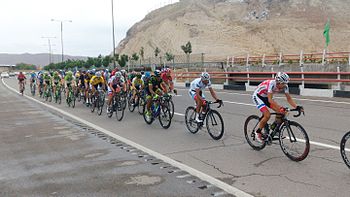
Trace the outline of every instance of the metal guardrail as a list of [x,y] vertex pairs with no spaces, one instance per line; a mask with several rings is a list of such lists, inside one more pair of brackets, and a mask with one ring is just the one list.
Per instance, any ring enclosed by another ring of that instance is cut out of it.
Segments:
[[[286,72],[291,76],[295,75],[299,75],[302,77],[291,77],[290,81],[299,82],[310,82],[331,83],[335,83],[350,82],[350,72]],[[212,79],[225,79],[228,84],[228,80],[244,81],[248,82],[253,81],[261,81],[269,79],[273,79],[276,72],[209,72]],[[201,72],[175,72],[174,75],[175,79],[189,79],[198,78]],[[261,77],[261,76],[271,75],[271,77]],[[334,78],[324,77],[326,76],[334,76]],[[252,77],[252,75],[260,75],[256,77]],[[319,78],[315,78],[315,76],[320,76]],[[241,75],[239,76],[231,76],[233,75]],[[343,79],[345,78],[341,76],[346,76],[347,78]],[[243,78],[242,75],[247,75]],[[311,75],[313,77],[307,77]]]

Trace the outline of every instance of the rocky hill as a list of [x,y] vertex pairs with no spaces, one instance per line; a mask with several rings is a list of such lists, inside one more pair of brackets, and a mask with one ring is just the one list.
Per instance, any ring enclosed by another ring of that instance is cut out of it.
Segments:
[[160,8],[146,15],[144,19],[130,28],[124,40],[120,41],[116,52],[130,54],[139,51],[142,46],[145,51],[145,57],[154,57],[154,48],[159,47],[162,53],[169,52],[176,54],[184,54],[180,47],[190,40],[192,44],[193,54],[198,53],[223,57],[230,55],[260,54],[288,53],[298,53],[302,50],[309,52],[322,51],[326,43],[323,35],[324,25],[329,17],[331,24],[331,40],[328,51],[348,51],[350,36],[350,4],[348,0],[222,0],[180,0],[180,2]]
[[[49,64],[49,54],[47,53],[33,54],[26,53],[22,54],[14,54],[0,53],[0,64],[5,64],[14,65],[20,63],[32,64],[40,66],[44,66]],[[73,56],[65,55],[64,58],[65,60],[70,59],[79,59],[86,60],[87,58],[88,57],[78,56]],[[53,63],[56,63],[61,61],[61,55],[56,54],[52,54],[52,59]]]

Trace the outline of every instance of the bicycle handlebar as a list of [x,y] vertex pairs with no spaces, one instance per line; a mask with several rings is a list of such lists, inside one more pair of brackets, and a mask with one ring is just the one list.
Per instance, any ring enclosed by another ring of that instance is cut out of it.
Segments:
[[219,100],[214,102],[210,101],[207,101],[209,105],[212,104],[220,103],[218,104],[220,105],[216,108],[221,108],[219,107],[224,106],[223,101],[221,100]]
[[294,111],[298,111],[298,114],[292,116],[294,117],[298,117],[302,114],[301,113],[305,116],[305,112],[300,110],[301,109],[295,108],[297,109],[290,109],[286,108],[286,111],[290,111],[290,112]]

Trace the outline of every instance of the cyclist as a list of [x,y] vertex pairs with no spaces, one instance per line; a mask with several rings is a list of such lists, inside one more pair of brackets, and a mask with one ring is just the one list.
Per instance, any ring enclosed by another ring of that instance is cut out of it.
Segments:
[[177,94],[177,90],[175,89],[174,88],[174,84],[172,80],[171,73],[171,69],[167,68],[164,68],[162,72],[161,77],[166,87],[163,88],[169,91],[167,91],[168,93],[172,91],[176,94]]
[[147,102],[146,108],[146,112],[145,112],[148,117],[151,115],[150,109],[152,104],[152,100],[157,97],[162,95],[163,93],[161,89],[164,84],[164,83],[161,78],[161,73],[159,70],[155,70],[154,72],[154,76],[151,76],[148,83],[148,86],[146,86],[146,95],[147,93],[146,100],[146,104]]
[[53,91],[55,95],[56,93],[56,92],[57,87],[59,91],[60,91],[62,80],[62,79],[58,72],[56,70],[53,74],[52,78],[53,86]]
[[25,85],[26,81],[25,82],[26,76],[21,72],[20,72],[17,78],[19,82],[18,81],[20,93],[23,95],[23,93],[25,89]]
[[44,89],[45,95],[48,87],[49,86],[51,85],[51,77],[50,77],[48,72],[45,72],[43,77],[44,81]]
[[205,97],[202,91],[207,87],[208,87],[212,97],[218,102],[222,102],[217,96],[214,90],[211,86],[210,76],[209,73],[205,72],[202,72],[200,78],[198,78],[192,81],[190,85],[189,94],[196,104],[196,116],[195,120],[198,122],[203,122],[202,117],[200,117],[200,115],[204,108],[206,104],[205,101]]
[[73,95],[75,91],[76,84],[75,77],[74,79],[72,71],[68,71],[66,74],[66,76],[64,78],[64,85],[66,86],[64,86],[66,90],[66,101],[68,101],[69,89],[71,87],[73,91]]
[[38,90],[40,91],[38,91],[39,95],[40,97],[40,95],[43,91],[43,87],[44,79],[42,71],[39,71],[37,78],[36,82],[37,81]]
[[36,82],[36,78],[37,78],[35,73],[36,72],[32,71],[30,77],[30,87],[32,88],[34,83]]
[[98,89],[99,85],[104,92],[105,86],[105,80],[104,80],[100,71],[97,71],[94,76],[90,79],[90,89],[92,93],[91,95],[93,95],[97,92],[98,95],[98,92],[96,90]]
[[[289,89],[288,85],[289,79],[289,75],[283,72],[278,72],[273,80],[266,80],[259,84],[259,85],[253,94],[252,98],[254,103],[259,110],[263,113],[263,118],[260,120],[258,128],[255,132],[256,137],[259,142],[263,142],[265,136],[263,136],[262,131],[266,124],[270,118],[270,112],[268,109],[268,107],[274,110],[275,112],[283,114],[286,112],[286,109],[278,104],[273,98],[273,93],[284,92],[288,102],[292,107],[297,109],[303,111],[303,106],[298,106],[292,98],[289,93]],[[270,127],[273,128],[278,124],[281,123],[281,116],[276,116],[276,122]]]
[[89,99],[90,81],[93,76],[92,73],[92,71],[88,70],[84,76],[84,79],[85,89],[86,87],[85,92],[86,104],[88,107],[89,103],[89,101],[90,97]]
[[[132,100],[133,103],[131,104],[133,105],[135,104],[134,101],[135,101],[137,92],[141,92],[142,91],[144,87],[144,83],[141,78],[143,76],[139,73],[138,72],[132,81],[131,90],[133,95]],[[137,104],[139,103],[136,103],[136,105]]]
[[121,73],[119,72],[115,72],[113,76],[109,79],[108,84],[108,99],[107,106],[107,110],[109,113],[111,109],[111,105],[113,97],[115,93],[119,93],[121,90],[122,89],[125,93],[126,89],[126,85]]

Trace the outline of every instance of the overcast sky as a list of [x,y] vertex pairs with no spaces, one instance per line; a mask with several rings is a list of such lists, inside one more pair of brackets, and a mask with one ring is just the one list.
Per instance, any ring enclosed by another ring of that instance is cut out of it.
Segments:
[[[52,22],[51,19],[62,20],[72,20],[72,22],[63,22],[63,29],[64,54],[71,55],[96,56],[100,54],[105,55],[111,53],[113,47],[112,36],[111,0],[0,0],[0,53],[46,53],[49,51],[48,46],[48,40],[40,37],[57,37],[51,40],[53,53],[57,54],[61,54],[60,29],[60,22]],[[135,23],[143,19],[146,14],[155,9],[171,3],[178,2],[178,0],[114,0],[114,7],[116,46],[125,36],[128,29]]]

